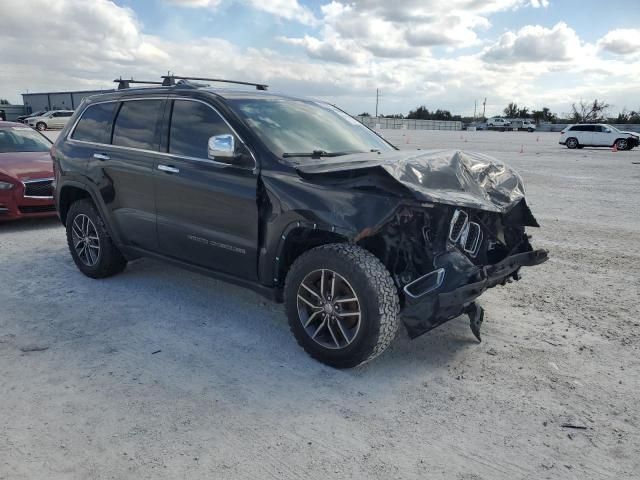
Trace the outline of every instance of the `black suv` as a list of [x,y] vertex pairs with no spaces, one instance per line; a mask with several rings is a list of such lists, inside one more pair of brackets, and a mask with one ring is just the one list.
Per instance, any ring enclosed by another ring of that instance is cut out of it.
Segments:
[[401,317],[412,338],[466,312],[473,332],[479,340],[483,310],[474,302],[486,289],[519,278],[520,267],[539,264],[547,259],[547,251],[532,249],[524,226],[538,226],[525,201],[522,180],[511,168],[488,156],[452,151],[401,151],[336,107],[321,102],[268,93],[262,84],[256,90],[218,89],[167,76],[164,86],[125,89],[85,99],[61,134],[53,149],[56,205],[75,265],[87,276],[100,279],[123,271],[128,261],[146,255],[254,289],[277,301],[284,301],[291,330],[302,347],[314,358],[337,368],[353,367],[382,354],[396,335]]

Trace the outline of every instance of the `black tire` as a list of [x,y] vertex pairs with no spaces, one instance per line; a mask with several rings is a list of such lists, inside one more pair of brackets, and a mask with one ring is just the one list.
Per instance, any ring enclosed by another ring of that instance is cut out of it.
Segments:
[[[127,261],[114,244],[108,232],[100,215],[91,200],[83,199],[73,203],[68,212],[66,220],[67,243],[72,257],[79,270],[87,276],[93,278],[104,278],[117,274],[125,269]],[[86,218],[90,220],[91,232],[95,231],[97,241],[98,249],[94,256],[95,263],[86,261],[76,247],[74,243],[74,221],[76,230],[75,238],[78,238],[77,221]]]
[[575,137],[571,137],[567,139],[565,145],[566,143],[567,148],[571,149],[575,149],[579,147],[580,145],[578,141]]
[[39,131],[44,131],[48,128],[47,127],[46,123],[42,122],[38,122],[36,125],[36,129]]
[[[356,245],[346,244],[329,244],[315,248],[301,255],[292,265],[287,275],[284,292],[285,305],[290,328],[298,343],[312,358],[335,368],[350,368],[360,365],[380,355],[391,344],[397,333],[399,325],[399,301],[397,289],[388,271],[379,259],[366,250]],[[344,279],[357,297],[360,314],[358,327],[349,344],[342,347],[328,348],[318,343],[305,329],[299,309],[299,292],[303,281],[315,272],[326,270]]]
[[629,143],[627,139],[618,139],[613,143],[616,145],[617,149],[623,151],[629,149]]

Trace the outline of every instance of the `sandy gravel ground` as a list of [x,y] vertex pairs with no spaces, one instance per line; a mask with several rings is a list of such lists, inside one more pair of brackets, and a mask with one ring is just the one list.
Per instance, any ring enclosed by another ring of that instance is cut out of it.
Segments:
[[80,275],[68,254],[62,227],[55,220],[19,222],[0,227],[0,479],[345,479],[628,479],[640,477],[639,390],[640,174],[640,151],[613,153],[606,149],[568,150],[557,145],[558,134],[386,131],[386,135],[404,148],[457,148],[487,152],[516,166],[526,180],[530,202],[543,228],[532,231],[535,245],[551,250],[551,261],[525,272],[523,281],[487,292],[480,301],[487,311],[482,344],[476,343],[465,319],[457,319],[412,342],[402,333],[389,352],[363,368],[337,372],[311,360],[296,344],[288,330],[282,308],[248,291],[148,260],[135,261],[119,276],[97,282]]

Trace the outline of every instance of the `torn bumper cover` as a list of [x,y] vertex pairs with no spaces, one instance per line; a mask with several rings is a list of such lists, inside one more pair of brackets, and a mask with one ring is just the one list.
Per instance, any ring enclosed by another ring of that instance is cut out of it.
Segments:
[[405,304],[402,314],[404,323],[411,338],[415,338],[464,313],[468,306],[486,290],[505,282],[510,278],[518,279],[518,271],[521,267],[538,265],[548,260],[548,252],[544,250],[536,250],[509,256],[494,265],[480,267],[472,264],[460,252],[453,251],[443,254],[439,259],[439,268],[405,286]]

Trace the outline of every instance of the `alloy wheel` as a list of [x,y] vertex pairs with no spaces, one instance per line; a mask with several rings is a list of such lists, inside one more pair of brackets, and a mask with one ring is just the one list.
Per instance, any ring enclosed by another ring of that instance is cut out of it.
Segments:
[[72,230],[72,237],[74,248],[79,259],[87,266],[92,267],[97,264],[100,254],[100,242],[96,227],[90,218],[84,214],[79,214],[73,219]]
[[305,331],[313,341],[325,348],[332,349],[343,349],[350,345],[357,336],[361,326],[362,314],[359,300],[353,288],[346,279],[334,271],[327,269],[321,269],[309,273],[300,284],[297,294],[297,304],[299,318]]
[[626,150],[627,148],[627,141],[623,139],[617,141],[617,149],[620,150]]

